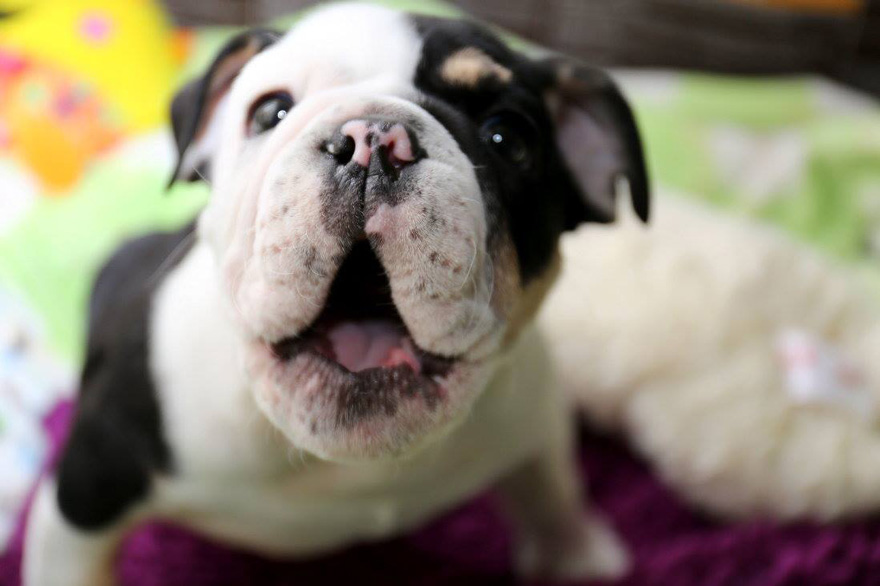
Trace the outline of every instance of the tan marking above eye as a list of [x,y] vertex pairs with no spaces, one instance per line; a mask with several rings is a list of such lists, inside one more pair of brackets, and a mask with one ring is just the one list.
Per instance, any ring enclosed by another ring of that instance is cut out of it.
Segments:
[[475,47],[467,47],[457,51],[445,60],[440,69],[441,78],[449,84],[474,88],[483,78],[492,77],[503,83],[509,83],[513,76],[511,70],[499,64],[481,50]]

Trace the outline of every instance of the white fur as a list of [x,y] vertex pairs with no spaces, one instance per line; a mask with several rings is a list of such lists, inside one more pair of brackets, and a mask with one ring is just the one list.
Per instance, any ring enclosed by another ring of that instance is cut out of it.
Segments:
[[[256,158],[256,148],[246,148],[243,132],[247,125],[245,119],[252,103],[267,93],[280,90],[290,91],[297,107],[269,138],[264,151],[274,153],[288,144],[294,136],[328,108],[367,97],[393,96],[412,92],[412,81],[421,51],[421,39],[401,13],[376,6],[361,4],[342,4],[319,10],[302,21],[279,41],[251,59],[235,81],[227,97],[226,114],[220,121],[221,148],[211,153],[215,158],[213,168],[215,185],[222,186],[221,193],[215,193],[202,226],[216,247],[227,247],[236,234],[238,216],[251,220],[256,214],[258,186],[234,179],[241,175],[262,180],[268,169],[271,157]],[[356,117],[361,111],[356,105],[337,109],[335,115],[343,122],[349,117]],[[251,198],[239,196],[241,189],[249,189]]]
[[776,346],[779,336],[792,328],[811,333],[840,350],[864,374],[868,391],[880,399],[880,308],[854,274],[774,231],[662,194],[657,198],[652,226],[645,228],[632,219],[613,229],[589,226],[563,239],[565,262],[562,278],[545,305],[541,321],[561,366],[564,386],[577,397],[596,423],[623,430],[658,468],[665,480],[698,504],[716,513],[737,516],[809,517],[827,519],[868,512],[880,506],[880,434],[873,419],[861,416],[845,405],[803,404],[789,395]]
[[[225,307],[213,257],[205,245],[197,243],[159,290],[153,304],[151,370],[155,378],[163,420],[163,431],[174,452],[175,466],[186,476],[204,476],[220,481],[228,475],[260,475],[276,472],[283,468],[285,455],[272,427],[257,410],[243,370],[239,336],[227,319],[223,319]],[[272,463],[267,454],[280,451],[278,462]]]
[[114,554],[127,523],[123,522],[101,533],[86,533],[70,525],[60,512],[55,496],[56,488],[55,482],[48,478],[42,482],[36,491],[28,521],[24,553],[22,581],[24,585],[53,586],[110,586],[114,585],[113,568]]

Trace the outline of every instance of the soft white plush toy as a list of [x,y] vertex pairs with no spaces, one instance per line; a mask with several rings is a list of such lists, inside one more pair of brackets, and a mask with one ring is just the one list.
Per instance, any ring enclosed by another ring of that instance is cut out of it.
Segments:
[[830,520],[880,508],[880,303],[860,277],[770,228],[726,215],[661,192],[650,227],[645,228],[622,212],[623,221],[607,228],[590,226],[563,240],[564,270],[542,317],[560,363],[563,382],[578,399],[594,423],[624,432],[667,482],[695,504],[711,512],[731,517],[760,516]]

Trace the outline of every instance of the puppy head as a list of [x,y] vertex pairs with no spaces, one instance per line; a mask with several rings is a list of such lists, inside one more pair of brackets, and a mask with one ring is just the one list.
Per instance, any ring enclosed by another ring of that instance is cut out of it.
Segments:
[[180,157],[176,179],[207,178],[214,193],[200,220],[200,235],[214,251],[232,314],[246,344],[246,364],[258,406],[295,446],[331,460],[356,460],[404,455],[445,433],[463,418],[488,381],[499,358],[536,311],[558,268],[557,240],[564,231],[584,222],[613,220],[615,179],[626,176],[638,216],[648,218],[648,189],[638,137],[628,106],[605,74],[562,60],[535,61],[513,52],[488,31],[466,22],[415,17],[366,5],[339,5],[313,13],[285,36],[261,29],[240,35],[225,47],[205,75],[180,91],[171,111]]

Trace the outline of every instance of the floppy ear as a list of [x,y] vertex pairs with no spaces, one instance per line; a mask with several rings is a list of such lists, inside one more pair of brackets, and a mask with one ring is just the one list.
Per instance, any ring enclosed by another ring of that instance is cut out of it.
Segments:
[[189,82],[178,91],[171,104],[171,122],[178,158],[169,186],[177,180],[193,181],[204,177],[208,172],[207,164],[217,138],[217,129],[214,123],[214,115],[222,103],[232,83],[246,63],[255,55],[280,38],[280,33],[266,29],[254,29],[239,34],[226,43],[204,75]]
[[552,58],[543,63],[550,68],[553,81],[547,99],[550,112],[555,121],[557,146],[581,192],[580,200],[567,203],[567,228],[572,229],[585,220],[606,223],[615,220],[615,195],[617,180],[622,177],[627,180],[635,212],[642,221],[648,221],[650,190],[639,134],[631,111],[625,99],[609,76],[603,72],[562,58]]

